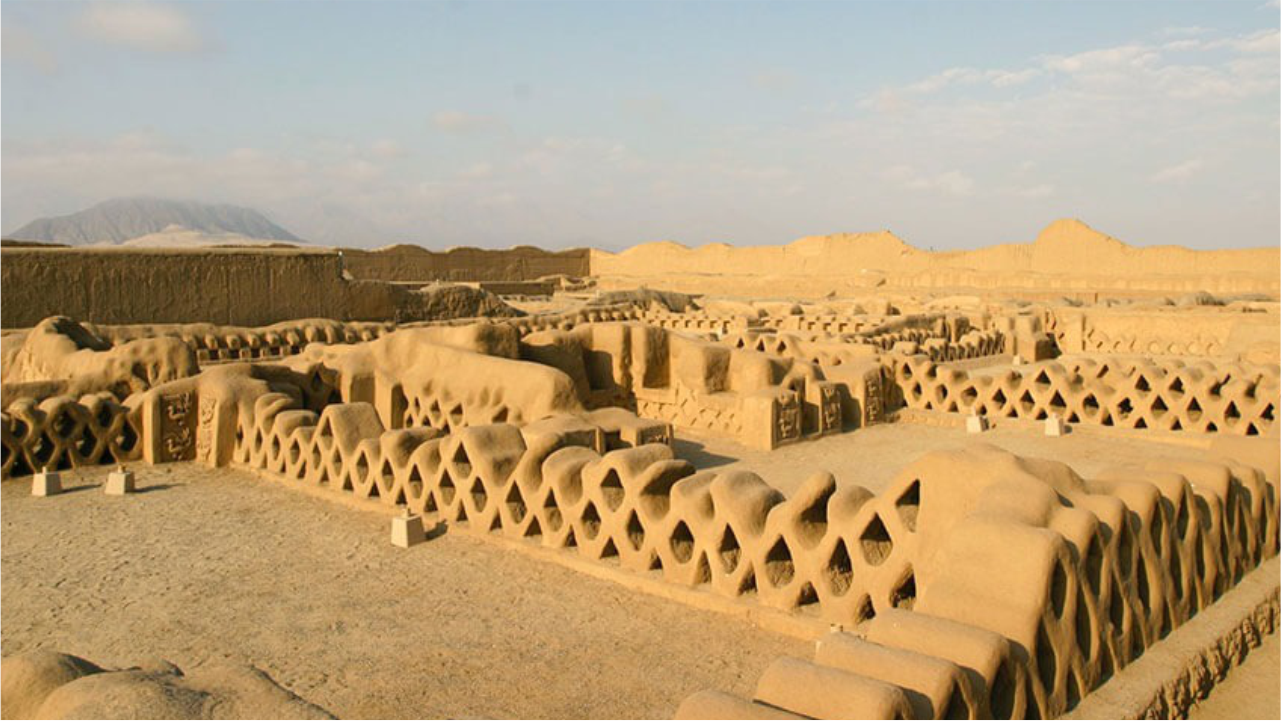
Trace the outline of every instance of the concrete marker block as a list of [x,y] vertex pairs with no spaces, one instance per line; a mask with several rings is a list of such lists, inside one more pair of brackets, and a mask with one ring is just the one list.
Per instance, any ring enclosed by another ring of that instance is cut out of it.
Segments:
[[1065,435],[1067,427],[1062,418],[1056,414],[1051,414],[1045,421],[1045,436],[1058,437]]
[[33,476],[31,492],[33,496],[44,497],[55,495],[61,493],[62,489],[60,475],[57,471],[51,471],[46,467]]
[[971,414],[966,419],[966,431],[970,434],[977,434],[982,433],[989,429],[988,418],[975,414]]
[[135,477],[133,472],[127,470],[121,465],[117,470],[110,473],[105,486],[105,494],[112,496],[120,496],[133,493],[135,492]]
[[391,528],[391,544],[397,547],[408,548],[427,540],[421,515],[412,515],[407,512],[393,518]]

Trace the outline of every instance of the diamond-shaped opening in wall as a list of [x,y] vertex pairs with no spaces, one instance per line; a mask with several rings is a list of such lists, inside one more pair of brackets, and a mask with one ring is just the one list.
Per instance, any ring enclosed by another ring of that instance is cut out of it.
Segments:
[[601,518],[595,506],[592,502],[588,502],[584,508],[581,517],[581,525],[585,538],[590,541],[595,539],[599,533],[601,522]]
[[917,520],[920,511],[921,501],[921,483],[919,479],[912,482],[895,503],[895,507],[901,521],[908,531],[915,532]]
[[456,471],[460,477],[465,478],[471,474],[472,470],[472,465],[470,461],[469,455],[464,444],[461,442],[457,444],[453,455],[451,461]]
[[913,608],[917,594],[916,581],[914,573],[909,567],[904,577],[890,594],[890,605],[894,608],[909,610]]
[[550,532],[555,533],[559,531],[563,524],[563,516],[556,499],[554,492],[549,489],[545,497],[543,505],[543,516],[546,520],[547,527]]
[[876,612],[875,607],[870,595],[864,594],[860,600],[855,610],[854,621],[857,624],[871,620],[876,617]]
[[616,469],[610,468],[602,479],[600,487],[602,496],[607,507],[612,511],[616,511],[622,505],[625,494],[622,484]]
[[605,560],[614,560],[619,557],[619,553],[615,544],[613,538],[607,538],[604,545],[601,550],[600,555],[600,559]]
[[824,568],[827,578],[829,587],[835,597],[843,596],[850,588],[853,578],[853,571],[852,560],[849,554],[844,539],[838,539]]
[[451,506],[454,502],[457,492],[457,488],[451,475],[447,470],[442,470],[440,481],[438,485],[442,503],[445,506]]
[[737,538],[731,526],[727,525],[718,545],[717,553],[723,570],[727,573],[733,573],[738,566],[742,551]]
[[357,453],[355,467],[356,481],[360,483],[364,483],[368,480],[370,465],[366,454],[363,450]]
[[1094,648],[1095,630],[1090,611],[1086,599],[1086,595],[1078,592],[1074,623],[1077,646],[1084,660],[1090,659]]
[[795,569],[791,553],[785,541],[780,537],[776,541],[765,556],[764,569],[766,580],[775,588],[782,587],[790,584],[795,574]]
[[523,496],[520,491],[517,483],[512,482],[505,501],[510,518],[516,523],[522,522],[527,514],[527,507]]
[[712,573],[710,563],[706,553],[700,553],[695,566],[694,574],[692,580],[694,584],[698,585],[705,584],[710,582]]
[[1035,657],[1036,663],[1036,671],[1047,696],[1054,694],[1057,668],[1057,659],[1055,650],[1046,631],[1044,621],[1037,628]]
[[1241,414],[1235,402],[1236,401],[1229,401],[1224,411],[1224,416],[1228,421],[1233,422],[1241,418]]
[[680,563],[685,564],[692,558],[695,542],[690,529],[684,521],[679,521],[673,530],[669,542],[673,557]]
[[795,601],[796,606],[800,611],[817,610],[820,602],[820,599],[817,591],[811,583],[807,581],[798,589]]
[[100,407],[93,416],[93,421],[96,422],[97,426],[104,429],[110,426],[116,415],[114,411],[111,403],[102,403]]
[[1067,575],[1063,564],[1056,559],[1051,574],[1049,595],[1053,612],[1056,617],[1062,618],[1065,608],[1068,585]]
[[626,534],[631,547],[638,552],[644,545],[645,541],[645,529],[638,516],[635,510],[630,512],[626,526]]
[[407,485],[409,493],[412,497],[417,498],[421,497],[423,486],[423,477],[419,465],[415,462],[409,463],[409,475],[407,481]]
[[877,566],[883,563],[891,554],[893,550],[893,541],[879,515],[874,513],[860,536],[860,544],[864,560],[868,565]]
[[488,493],[481,478],[476,478],[472,483],[469,493],[472,499],[474,509],[478,512],[484,511],[488,500]]

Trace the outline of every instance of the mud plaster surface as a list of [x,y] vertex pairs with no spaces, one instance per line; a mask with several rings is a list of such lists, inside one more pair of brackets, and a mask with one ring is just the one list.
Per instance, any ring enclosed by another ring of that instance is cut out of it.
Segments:
[[856,483],[878,493],[906,466],[929,451],[961,449],[972,443],[988,443],[1020,455],[1064,462],[1086,478],[1114,465],[1140,465],[1156,459],[1205,459],[1205,451],[1193,446],[1127,439],[1123,442],[1087,428],[1074,427],[1066,437],[1047,437],[1037,430],[1018,428],[994,428],[982,434],[970,435],[963,429],[910,424],[881,424],[852,432],[786,445],[769,452],[751,450],[731,440],[701,432],[680,429],[674,447],[678,456],[689,460],[701,470],[750,470],[789,495],[818,470],[832,471],[838,484]]
[[453,533],[407,551],[389,546],[387,516],[338,506],[239,472],[184,465],[136,469],[144,493],[119,499],[101,494],[108,467],[62,474],[70,493],[46,499],[31,498],[26,480],[0,485],[3,571],[0,604],[0,641],[5,655],[41,647],[63,650],[105,665],[134,665],[149,657],[166,658],[184,669],[218,657],[249,662],[268,672],[280,684],[342,717],[670,717],[684,695],[714,687],[746,696],[765,667],[779,655],[810,656],[811,645],[752,628],[749,624],[633,591]]

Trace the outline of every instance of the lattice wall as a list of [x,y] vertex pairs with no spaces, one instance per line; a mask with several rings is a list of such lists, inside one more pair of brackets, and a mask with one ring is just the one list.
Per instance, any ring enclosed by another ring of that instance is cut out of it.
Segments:
[[3,449],[2,478],[30,475],[44,468],[63,469],[136,460],[141,457],[142,422],[140,413],[120,403],[108,392],[76,399],[68,396],[53,397],[38,403],[29,399],[19,400],[8,407],[0,417],[0,445]]
[[1084,423],[1121,428],[1249,435],[1276,435],[1275,419],[1281,391],[1276,368],[1196,363],[1109,360],[1103,363],[1082,359],[1065,363],[1049,362],[989,375],[973,375],[960,370],[942,368],[922,355],[894,360],[893,375],[907,408],[1039,420],[1054,412],[1070,423]]
[[904,471],[910,497],[920,557],[930,560],[916,571],[920,595],[910,614],[879,608],[870,622],[821,642],[814,663],[782,659],[764,673],[752,701],[707,691],[686,699],[678,718],[750,717],[764,712],[757,702],[806,716],[906,718],[1048,718],[1058,716],[1220,596],[1278,549],[1276,489],[1255,469],[1224,462],[1167,462],[1106,473],[1084,482],[1058,464],[1023,460],[989,446],[922,460]]

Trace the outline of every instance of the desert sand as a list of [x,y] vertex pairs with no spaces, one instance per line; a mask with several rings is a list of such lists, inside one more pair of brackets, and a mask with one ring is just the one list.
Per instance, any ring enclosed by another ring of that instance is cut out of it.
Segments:
[[1221,251],[1131,246],[1074,220],[1052,222],[1034,241],[945,254],[920,250],[888,232],[810,237],[776,247],[644,245],[626,251],[412,250],[7,247],[4,251],[2,638],[7,674],[26,681],[4,701],[10,714],[174,716],[1028,718],[1088,713],[1102,717],[1275,715],[1281,341],[1281,258],[1275,248]]
[[458,533],[434,539],[430,553],[406,554],[386,543],[387,514],[333,506],[241,472],[216,471],[189,465],[140,472],[139,495],[106,505],[100,493],[107,467],[67,475],[65,503],[54,509],[10,482],[3,486],[3,640],[6,655],[51,647],[107,665],[128,666],[163,658],[187,670],[218,661],[252,664],[292,691],[340,717],[661,717],[670,714],[683,695],[709,685],[746,691],[773,657],[807,652],[809,643],[756,629],[741,621],[639,593],[552,564],[536,562]]

